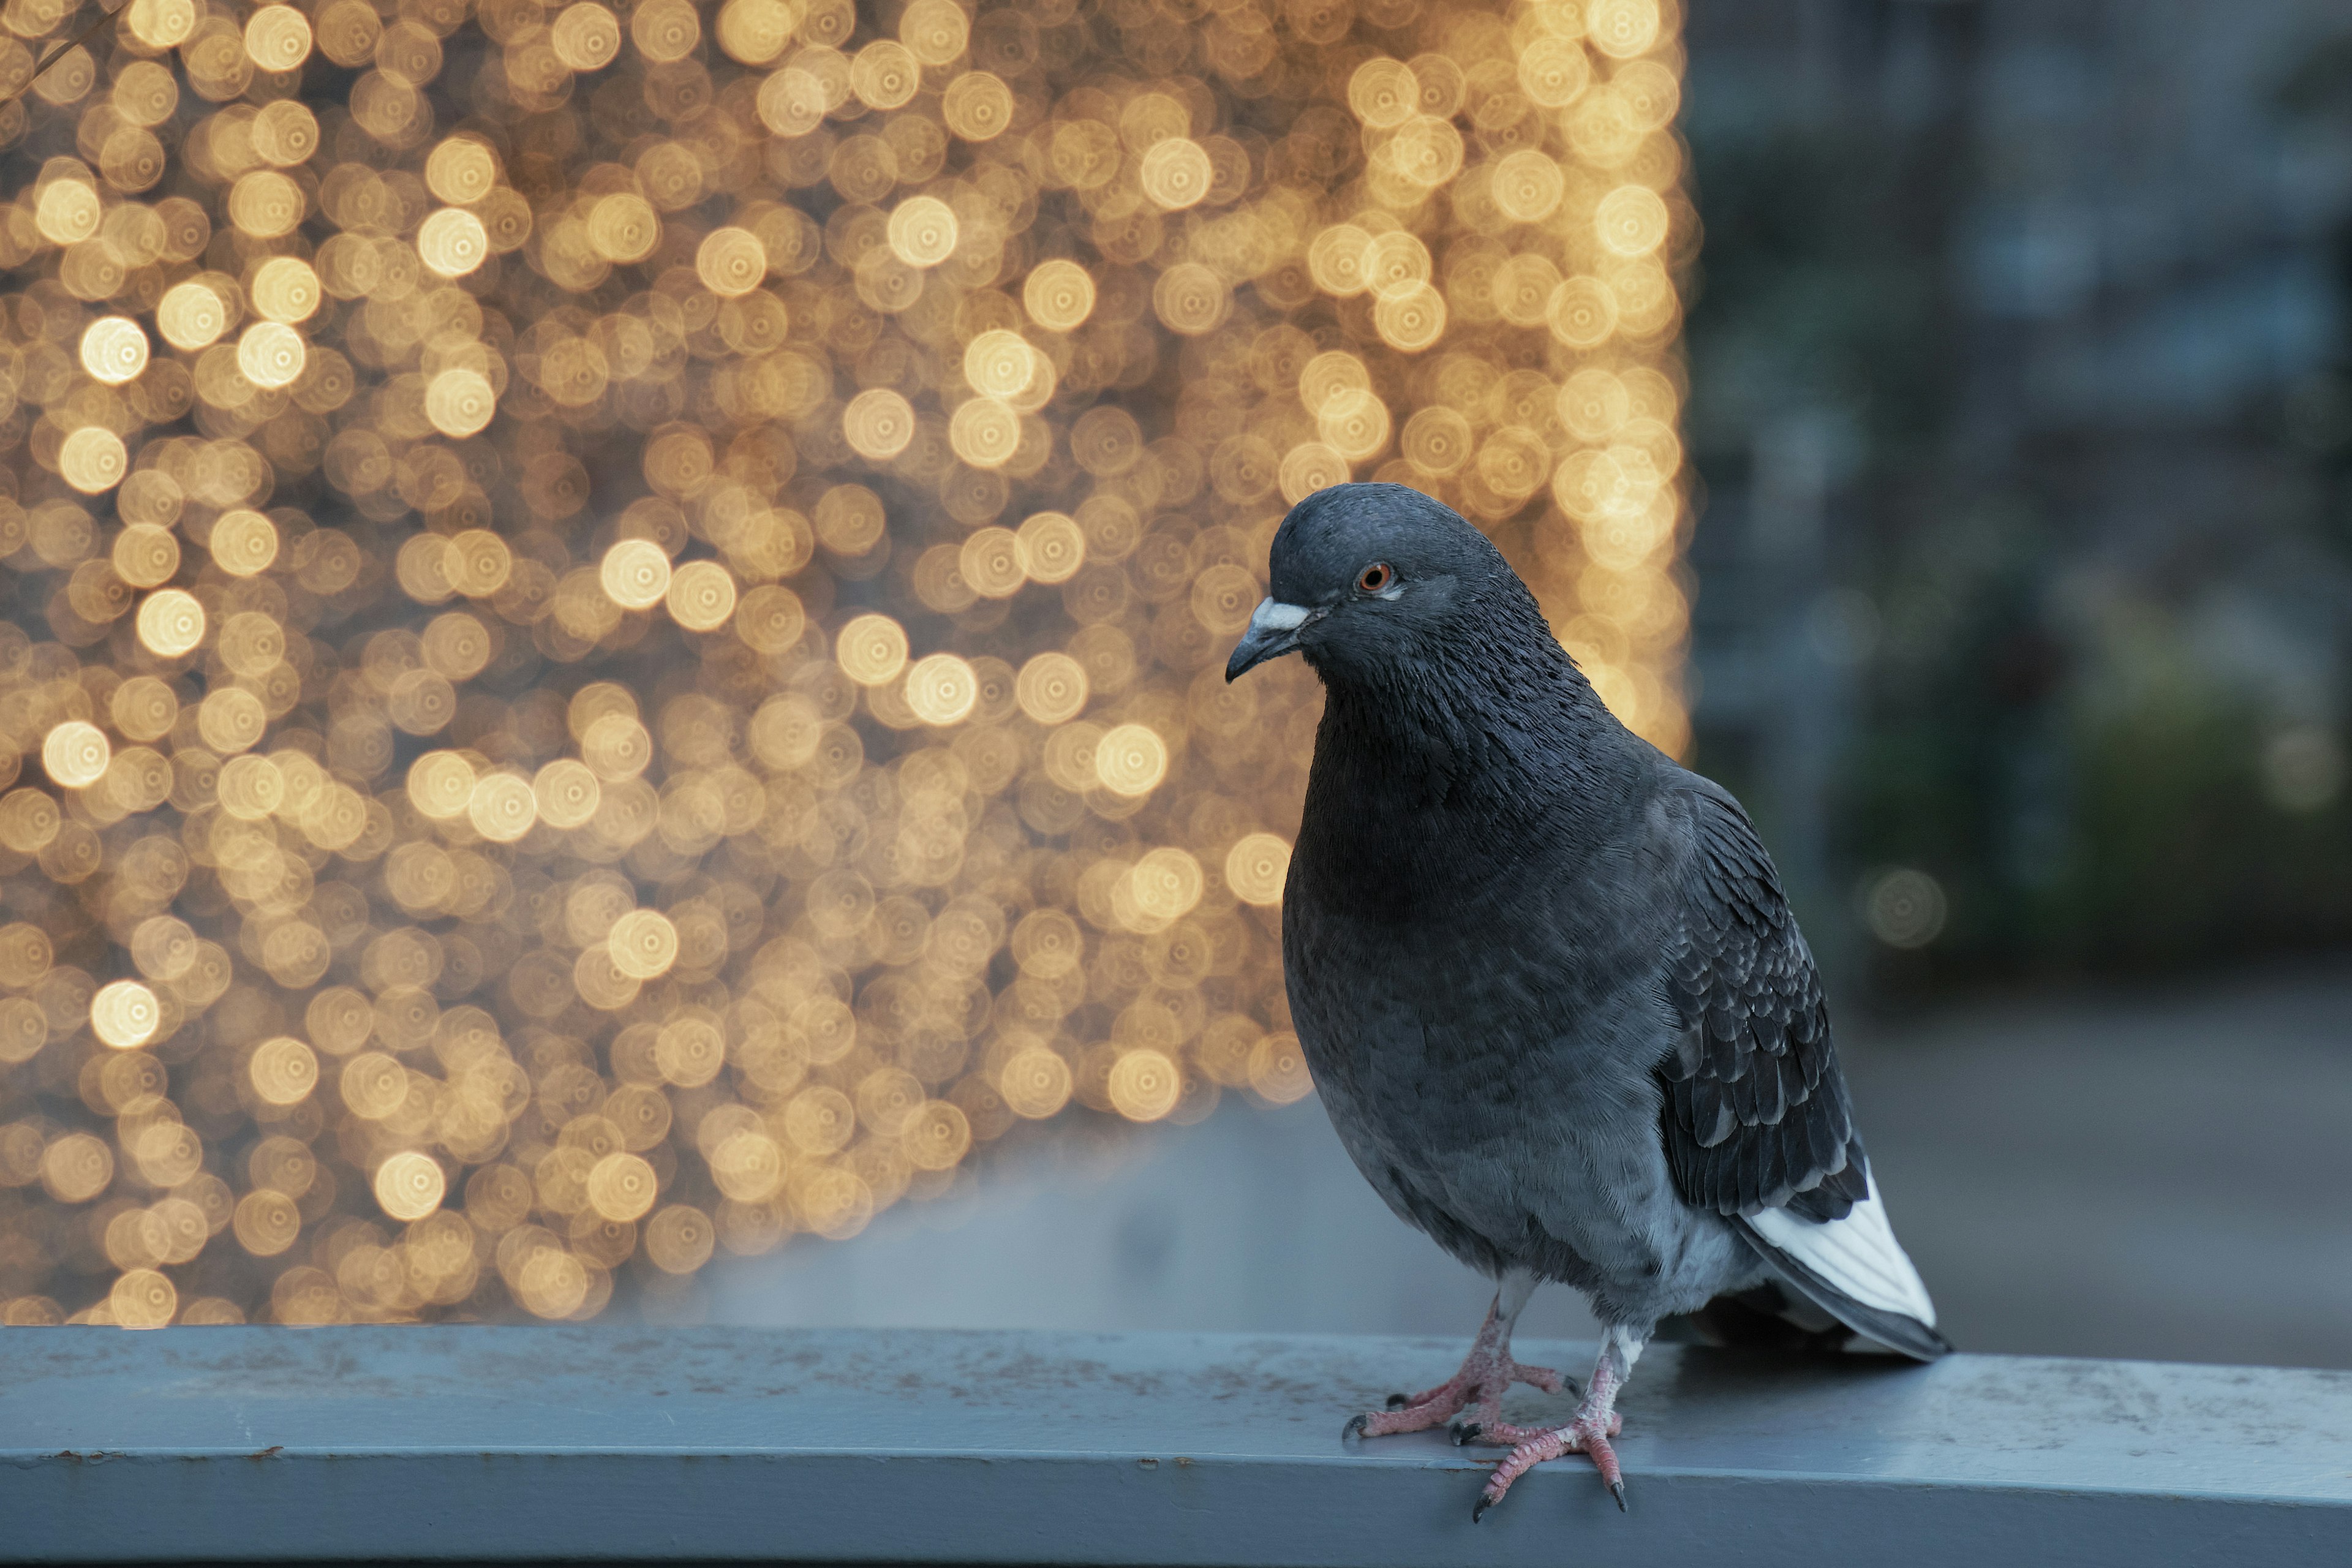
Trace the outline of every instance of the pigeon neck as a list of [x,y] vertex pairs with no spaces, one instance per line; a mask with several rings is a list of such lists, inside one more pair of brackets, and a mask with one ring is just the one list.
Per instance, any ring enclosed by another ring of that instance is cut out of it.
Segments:
[[1529,842],[1603,843],[1642,794],[1643,748],[1626,732],[1538,622],[1533,633],[1417,659],[1379,675],[1329,671],[1300,848],[1305,852],[1318,823],[1349,840],[1393,845],[1406,861],[1428,855],[1440,862],[1419,870],[1455,885],[1486,858],[1500,868],[1517,862]]

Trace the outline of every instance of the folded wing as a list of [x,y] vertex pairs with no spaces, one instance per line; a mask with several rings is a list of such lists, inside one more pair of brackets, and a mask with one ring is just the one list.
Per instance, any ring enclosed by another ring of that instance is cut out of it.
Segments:
[[1654,1068],[1663,1090],[1661,1133],[1670,1169],[1684,1201],[1729,1218],[1790,1287],[1854,1331],[1912,1355],[1929,1360],[1951,1348],[1936,1331],[1933,1303],[1885,1218],[1835,1058],[1816,966],[1791,915],[1769,858],[1738,802],[1712,782],[1689,774],[1686,796],[1697,850],[1689,864],[1683,921],[1665,958],[1661,989],[1680,1026],[1675,1048]]

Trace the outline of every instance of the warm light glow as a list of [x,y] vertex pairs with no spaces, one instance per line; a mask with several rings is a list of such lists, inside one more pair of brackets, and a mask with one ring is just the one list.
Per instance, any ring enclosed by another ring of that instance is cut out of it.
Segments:
[[467,814],[474,829],[491,842],[511,844],[525,837],[539,817],[539,806],[531,782],[512,773],[499,773],[478,779],[469,797]]
[[733,614],[739,600],[735,582],[723,564],[706,560],[688,563],[673,572],[664,596],[672,618],[683,628],[709,633],[722,627]]
[[625,974],[639,980],[655,979],[668,972],[679,952],[679,934],[671,921],[658,911],[638,909],[622,916],[610,930],[608,942],[614,966]]
[[978,679],[971,664],[952,654],[934,654],[916,662],[908,673],[905,695],[909,709],[925,723],[939,726],[956,724],[971,715],[978,698]]
[[889,616],[875,614],[857,616],[843,627],[835,648],[841,668],[852,679],[865,686],[878,686],[893,680],[905,667],[909,648],[904,629]]
[[42,744],[42,763],[50,778],[68,788],[83,788],[94,784],[105,773],[112,752],[104,732],[92,724],[79,721],[68,721],[50,729]]
[[90,1027],[101,1043],[116,1049],[127,1049],[146,1044],[155,1037],[162,1024],[162,1012],[154,992],[142,983],[128,980],[112,982],[98,989],[90,1003]]
[[445,278],[462,277],[478,269],[489,254],[489,242],[484,225],[476,214],[459,207],[446,207],[429,216],[419,228],[416,240],[417,252],[426,268]]
[[150,357],[147,337],[136,321],[123,316],[100,318],[83,331],[79,356],[84,368],[93,378],[109,384],[122,384],[136,379],[146,367]]
[[604,554],[599,575],[604,592],[614,604],[625,609],[643,610],[662,603],[671,584],[670,561],[660,546],[647,540],[636,539],[618,542]]
[[1290,857],[1290,846],[1277,836],[1256,832],[1236,841],[1225,861],[1225,879],[1236,897],[1246,903],[1261,906],[1277,904],[1282,899]]
[[296,1105],[309,1097],[319,1082],[319,1064],[310,1046],[300,1040],[280,1036],[265,1042],[255,1050],[247,1071],[256,1094],[268,1104],[281,1106]]
[[320,305],[321,290],[317,275],[308,263],[297,258],[280,257],[266,261],[256,272],[251,289],[251,298],[256,312],[271,321],[292,325],[310,319]]
[[101,426],[87,426],[70,432],[59,447],[58,458],[58,472],[72,488],[86,494],[99,494],[118,485],[127,474],[129,459],[124,443],[114,432]]
[[1084,709],[1089,691],[1085,666],[1065,653],[1050,652],[1036,656],[1022,668],[1015,686],[1016,697],[1023,710],[1036,722],[1048,725],[1058,724],[1074,718]]
[[184,352],[194,352],[215,342],[227,327],[228,317],[219,294],[205,282],[193,281],[177,284],[166,291],[155,309],[158,331],[166,341]]
[[1165,778],[1170,762],[1167,745],[1157,732],[1141,724],[1122,724],[1109,731],[1096,747],[1096,772],[1104,787],[1119,795],[1135,796],[1149,793]]
[[438,1163],[426,1154],[412,1151],[394,1154],[379,1165],[373,1182],[373,1192],[383,1212],[395,1221],[420,1221],[439,1209],[446,1196],[446,1177]]
[[201,603],[190,593],[177,588],[165,588],[150,595],[141,605],[137,616],[138,640],[150,651],[163,658],[180,658],[192,652],[202,644],[206,629],[206,617]]
[[[0,661],[0,748],[25,762],[0,798],[0,1059],[44,1108],[0,1114],[0,1177],[37,1216],[5,1229],[12,1322],[404,1321],[452,1315],[590,1319],[618,1297],[671,1310],[698,1269],[961,1191],[1025,1121],[1191,1122],[1232,1100],[1288,1104],[1313,1090],[1284,1002],[1276,927],[1318,700],[1295,661],[1223,682],[1285,508],[1326,485],[1377,478],[1438,495],[1506,547],[1608,703],[1670,752],[1686,747],[1680,280],[1696,237],[1681,177],[1679,10],[1653,0],[1307,8],[1251,0],[1158,17],[947,0],[654,0],[421,11],[335,0],[213,14],[189,0],[131,0],[113,44],[67,60],[13,110],[25,172],[5,250],[15,418],[0,425],[14,654]],[[1894,868],[1873,883],[1871,918],[1889,942],[1942,919],[1929,882]],[[10,13],[28,60],[79,24],[51,5]]]
[[216,565],[232,576],[253,577],[268,570],[277,558],[279,542],[275,525],[264,514],[242,509],[225,513],[214,521],[209,550]]
[[248,328],[238,341],[236,366],[257,387],[278,388],[290,385],[301,374],[307,363],[307,346],[297,330],[278,321],[264,321]]

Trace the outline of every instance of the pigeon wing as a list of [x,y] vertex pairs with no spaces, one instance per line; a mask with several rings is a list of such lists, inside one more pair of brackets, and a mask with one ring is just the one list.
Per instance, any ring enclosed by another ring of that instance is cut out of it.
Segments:
[[1654,1069],[1662,1089],[1661,1133],[1673,1178],[1684,1201],[1729,1218],[1788,1284],[1856,1331],[1917,1357],[1931,1358],[1949,1348],[1934,1328],[1933,1304],[1885,1221],[1833,1048],[1818,971],[1787,903],[1775,869],[1741,806],[1723,789],[1693,774],[1688,794],[1694,840],[1679,921],[1668,944],[1661,985],[1677,1026],[1674,1047]]
[[1733,1217],[1782,1206],[1819,1222],[1843,1218],[1867,1194],[1864,1157],[1833,1049],[1816,966],[1788,907],[1774,868],[1737,801],[1706,780],[1689,793],[1695,840],[1679,922],[1667,952],[1662,982],[1678,1027],[1675,1047],[1655,1068],[1664,1092],[1661,1129],[1676,1184],[1685,1202]]

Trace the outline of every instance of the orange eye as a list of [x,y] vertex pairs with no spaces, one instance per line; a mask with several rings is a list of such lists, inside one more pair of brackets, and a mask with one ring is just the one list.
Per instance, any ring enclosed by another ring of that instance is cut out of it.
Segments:
[[1363,570],[1357,580],[1357,586],[1362,593],[1374,594],[1381,592],[1393,582],[1395,575],[1393,569],[1387,563],[1375,563]]

